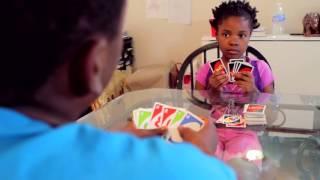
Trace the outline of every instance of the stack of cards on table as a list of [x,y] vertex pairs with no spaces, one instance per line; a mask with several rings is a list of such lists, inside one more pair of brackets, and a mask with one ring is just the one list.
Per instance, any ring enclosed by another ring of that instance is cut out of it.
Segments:
[[266,117],[265,113],[266,105],[254,104],[246,104],[244,107],[244,109],[243,114],[244,112],[244,117],[248,125],[263,125],[267,124]]
[[244,118],[240,115],[236,115],[224,114],[220,119],[215,122],[217,123],[223,124],[227,127],[232,128],[246,128],[246,122]]
[[168,140],[176,142],[181,142],[182,140],[177,129],[180,126],[188,127],[195,131],[199,131],[202,127],[204,125],[204,121],[200,118],[188,111],[184,109],[171,106],[159,103],[155,103],[153,108],[147,109],[143,108],[137,109],[133,111],[133,121],[137,129],[151,129],[164,128],[162,127],[168,128],[168,134],[164,137]]
[[244,61],[246,60],[242,59],[230,59],[230,60],[227,66],[229,67],[225,68],[223,61],[221,59],[217,59],[217,60],[210,62],[210,68],[213,73],[216,72],[224,72],[228,75],[229,79],[229,82],[235,82],[234,74],[241,72],[248,72],[252,73],[252,72],[254,68],[250,63]]

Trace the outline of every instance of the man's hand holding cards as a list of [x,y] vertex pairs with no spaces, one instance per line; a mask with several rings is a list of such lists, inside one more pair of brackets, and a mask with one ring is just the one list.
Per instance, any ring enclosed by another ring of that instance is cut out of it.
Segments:
[[184,109],[171,106],[159,103],[155,103],[153,108],[147,109],[140,108],[133,111],[133,121],[137,129],[151,129],[168,128],[168,133],[163,137],[169,141],[178,142],[182,142],[182,139],[179,134],[178,127],[187,127],[195,131],[200,131],[204,124],[204,121],[200,118],[192,113]]

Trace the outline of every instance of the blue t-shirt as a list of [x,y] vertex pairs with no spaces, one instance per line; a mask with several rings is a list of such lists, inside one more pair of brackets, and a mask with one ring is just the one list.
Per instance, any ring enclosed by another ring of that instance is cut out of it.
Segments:
[[211,179],[235,179],[235,175],[232,170],[217,159],[207,156],[191,145],[187,144],[171,144],[166,142],[159,138],[140,139],[128,134],[108,132],[86,125],[73,123],[57,128],[53,128],[43,122],[32,119],[12,110],[0,108],[0,180],[24,180],[28,179],[33,180],[61,180],[65,179],[72,180],[96,180],[119,179],[141,180],[144,179],[157,179],[161,180],[168,179]]

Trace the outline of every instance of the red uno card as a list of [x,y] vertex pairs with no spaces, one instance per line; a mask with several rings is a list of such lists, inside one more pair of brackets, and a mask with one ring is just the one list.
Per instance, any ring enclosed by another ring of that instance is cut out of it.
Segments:
[[165,106],[163,109],[162,125],[162,126],[169,127],[169,126],[175,117],[176,116],[177,108],[169,106]]
[[150,121],[151,122],[150,125],[155,128],[160,128],[162,125],[162,121],[164,106],[166,106],[160,103],[155,103],[153,109]]
[[210,62],[210,68],[212,72],[225,72],[226,74],[226,70],[224,65],[221,59],[220,59]]
[[248,72],[252,73],[252,72],[254,68],[251,64],[247,63],[241,63],[239,68],[238,72]]
[[260,114],[263,114],[265,112],[266,106],[267,105],[255,104],[246,104],[244,108],[244,113]]

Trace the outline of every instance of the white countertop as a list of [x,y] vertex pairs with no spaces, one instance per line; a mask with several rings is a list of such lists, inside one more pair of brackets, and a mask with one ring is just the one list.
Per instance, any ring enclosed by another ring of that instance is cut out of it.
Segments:
[[[283,35],[275,37],[271,35],[266,35],[268,36],[256,37],[251,37],[250,41],[320,41],[320,37],[307,37],[300,35]],[[207,35],[202,37],[202,41],[214,41],[216,40],[215,37],[209,36]]]

